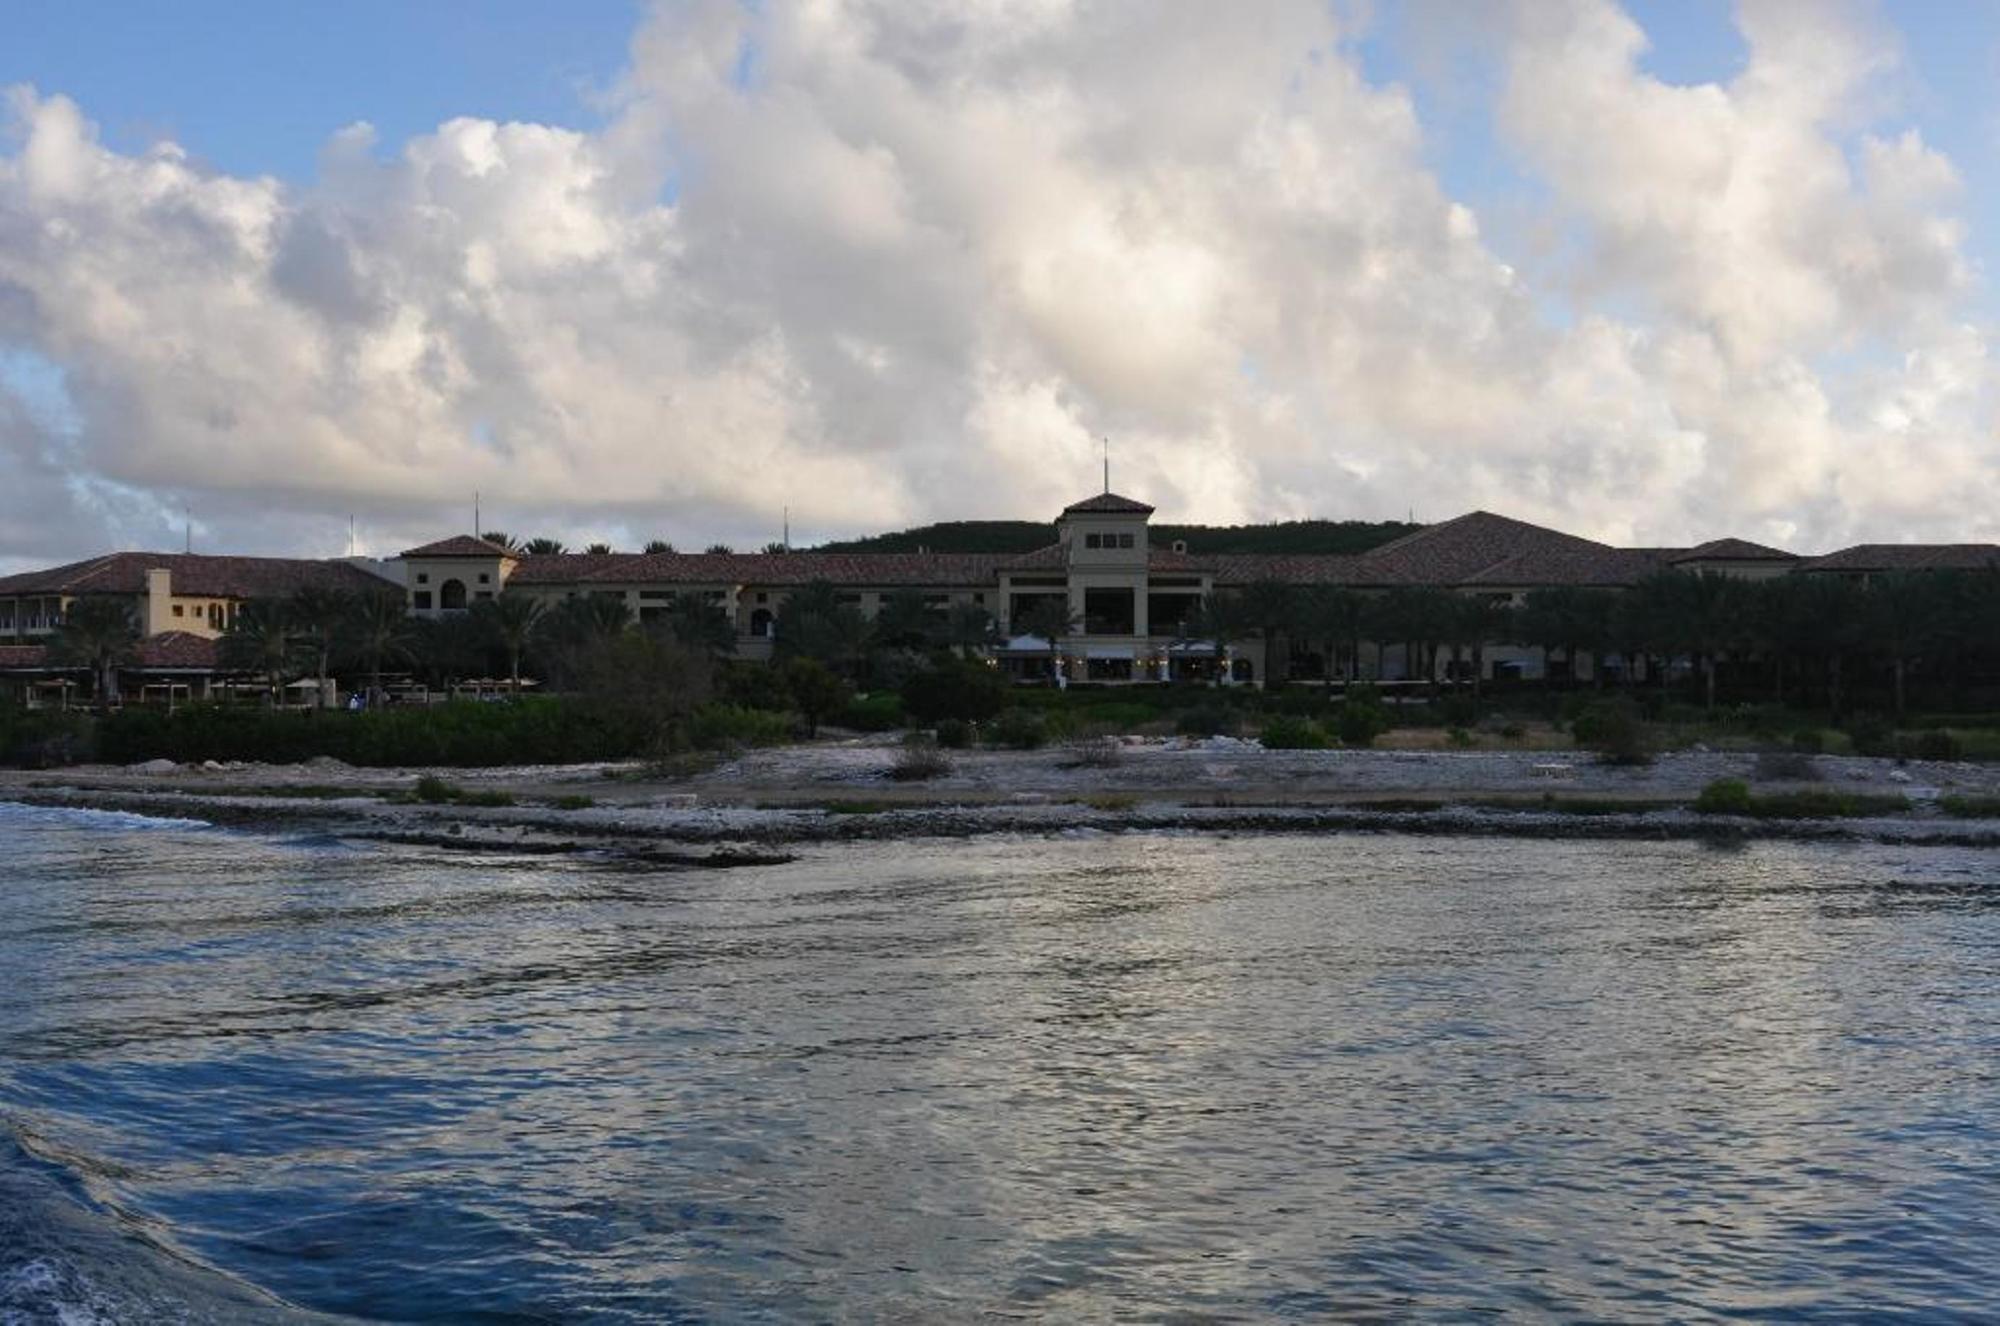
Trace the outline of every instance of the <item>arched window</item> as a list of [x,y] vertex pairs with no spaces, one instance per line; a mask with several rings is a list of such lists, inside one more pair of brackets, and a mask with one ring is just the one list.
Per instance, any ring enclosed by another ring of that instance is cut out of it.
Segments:
[[1232,675],[1234,682],[1245,683],[1254,681],[1254,667],[1251,660],[1244,658],[1237,658],[1232,661]]
[[464,610],[467,604],[467,588],[461,580],[454,578],[445,580],[440,589],[440,607],[445,610]]
[[760,609],[753,611],[750,620],[750,632],[752,636],[761,638],[770,636],[773,622],[773,614],[767,609]]

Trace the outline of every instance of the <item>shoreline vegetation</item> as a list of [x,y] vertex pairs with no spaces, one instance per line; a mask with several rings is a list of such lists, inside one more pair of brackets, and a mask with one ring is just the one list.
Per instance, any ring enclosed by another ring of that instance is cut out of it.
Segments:
[[1389,697],[1358,685],[1335,697],[1315,688],[1015,688],[977,661],[935,657],[897,688],[864,693],[811,658],[763,669],[708,664],[672,644],[629,633],[608,639],[572,695],[345,712],[214,706],[109,713],[0,710],[0,800],[110,809],[438,847],[593,852],[658,866],[756,863],[775,845],[889,837],[1085,831],[1349,831],[1724,840],[1791,837],[2000,845],[2000,715],[1914,714],[1899,722],[1761,705],[1706,709],[1666,691],[1635,696],[1584,689]]

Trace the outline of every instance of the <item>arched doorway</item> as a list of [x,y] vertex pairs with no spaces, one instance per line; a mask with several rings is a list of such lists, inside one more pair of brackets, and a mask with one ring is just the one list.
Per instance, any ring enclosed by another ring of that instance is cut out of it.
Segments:
[[772,632],[773,616],[769,610],[760,608],[752,612],[750,620],[750,633],[753,637],[762,638],[770,636]]
[[440,589],[440,607],[445,610],[464,610],[467,605],[467,589],[464,582],[455,578],[444,581]]

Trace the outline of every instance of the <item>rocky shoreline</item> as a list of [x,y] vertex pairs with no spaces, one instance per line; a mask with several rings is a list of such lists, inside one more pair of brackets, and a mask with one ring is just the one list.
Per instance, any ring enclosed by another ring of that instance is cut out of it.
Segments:
[[[1756,757],[1739,753],[1677,752],[1644,769],[1613,769],[1543,752],[1269,751],[1245,742],[1132,743],[1115,751],[970,752],[956,757],[949,775],[913,787],[887,778],[894,743],[873,739],[761,750],[698,772],[670,778],[638,765],[464,770],[360,770],[321,760],[302,766],[145,766],[0,774],[0,800],[193,819],[229,828],[317,833],[441,850],[587,854],[639,868],[724,868],[780,861],[791,846],[906,838],[1095,833],[1380,833],[1568,839],[1805,840],[2000,847],[2000,819],[1952,818],[1938,808],[1943,795],[1987,797],[2000,793],[2000,771],[1985,765],[1820,758],[1810,786],[1907,796],[1908,813],[1844,819],[1767,819],[1695,814],[1688,805],[1709,780],[1756,775]],[[435,805],[412,800],[409,788],[426,773],[465,792],[463,799]]]

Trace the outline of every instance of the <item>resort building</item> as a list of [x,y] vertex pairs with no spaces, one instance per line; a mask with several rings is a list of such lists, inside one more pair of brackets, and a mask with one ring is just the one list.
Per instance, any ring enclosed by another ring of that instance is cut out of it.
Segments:
[[[1426,527],[1354,555],[1194,555],[1180,545],[1156,546],[1150,536],[1151,506],[1107,491],[1074,503],[1058,514],[1050,544],[1029,553],[524,553],[468,534],[410,549],[387,562],[115,553],[80,563],[0,579],[0,684],[58,674],[40,643],[80,597],[109,596],[129,604],[145,638],[132,671],[141,684],[171,675],[199,688],[221,673],[214,644],[243,602],[311,588],[401,593],[418,618],[460,613],[499,595],[531,595],[554,603],[581,596],[616,597],[641,624],[660,619],[686,595],[717,607],[737,630],[737,658],[768,659],[785,599],[808,584],[830,583],[841,601],[872,618],[889,597],[915,591],[940,614],[959,603],[984,608],[998,629],[992,657],[1019,680],[1132,683],[1203,679],[1260,683],[1269,671],[1262,641],[1192,639],[1186,623],[1209,595],[1267,582],[1381,593],[1427,587],[1514,605],[1535,590],[1562,587],[1620,589],[1665,569],[1753,578],[1832,573],[1860,579],[1897,570],[2000,568],[2000,545],[1861,545],[1814,558],[1729,537],[1686,548],[1620,548],[1482,511]],[[1538,677],[1555,668],[1580,678],[1627,665],[1615,657],[1555,658],[1549,650],[1500,644],[1479,651],[1480,676]],[[1334,668],[1321,661],[1316,676],[1416,680],[1410,649],[1400,643],[1366,641]],[[1053,639],[1025,629],[1031,619],[1049,620],[1051,603],[1067,628]],[[1444,676],[1452,662],[1431,663]]]

